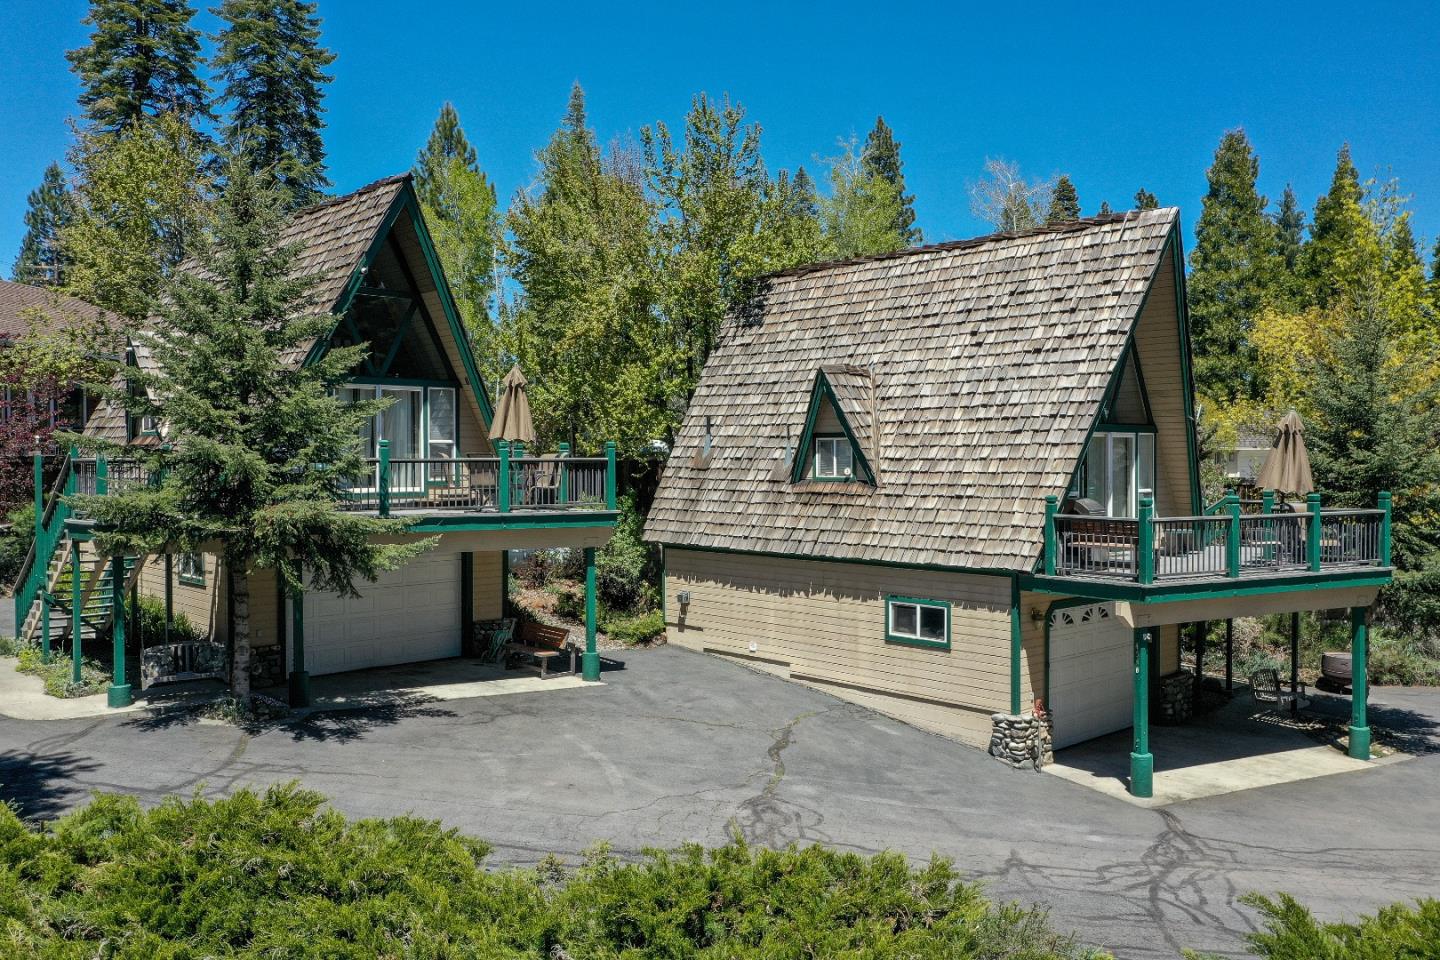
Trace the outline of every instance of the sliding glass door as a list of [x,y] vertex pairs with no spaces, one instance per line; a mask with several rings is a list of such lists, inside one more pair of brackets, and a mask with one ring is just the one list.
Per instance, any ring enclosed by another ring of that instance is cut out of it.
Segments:
[[1111,517],[1133,517],[1137,515],[1140,490],[1154,492],[1154,432],[1108,430],[1095,432],[1083,461],[1078,488],[1080,495],[1100,503]]
[[391,493],[423,492],[429,472],[432,480],[443,481],[446,471],[442,465],[437,472],[425,470],[422,464],[405,462],[430,458],[455,459],[457,429],[456,390],[452,387],[432,387],[404,385],[353,384],[340,390],[341,399],[351,402],[374,399],[389,399],[393,402],[377,416],[366,420],[361,429],[362,456],[378,459],[380,439],[388,441],[391,464]]

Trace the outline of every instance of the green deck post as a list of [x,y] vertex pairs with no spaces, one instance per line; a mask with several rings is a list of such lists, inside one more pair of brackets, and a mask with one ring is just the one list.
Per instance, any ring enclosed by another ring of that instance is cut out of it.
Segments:
[[1140,798],[1150,798],[1153,794],[1153,757],[1149,751],[1148,731],[1149,719],[1149,679],[1151,652],[1151,638],[1149,629],[1135,629],[1134,634],[1133,749],[1130,756],[1130,794]]
[[616,445],[614,441],[607,441],[604,446],[606,461],[606,477],[605,484],[606,506],[607,510],[617,510],[617,478]]
[[82,596],[80,546],[79,542],[72,540],[71,545],[71,631],[72,657],[72,682],[78,684],[82,682],[82,652],[81,641],[82,617],[81,600]]
[[[303,587],[293,592],[292,598],[291,657],[292,662],[288,680],[289,703],[293,707],[308,707],[311,703],[310,678],[305,667],[304,644],[303,600]],[[297,579],[303,584],[303,571],[297,563],[296,572]]]
[[104,496],[108,493],[108,459],[102,455],[98,455],[96,459],[96,495]]
[[474,551],[462,551],[460,555],[461,639],[461,648],[462,654],[471,649],[474,635]]
[[378,443],[379,474],[378,481],[378,508],[380,517],[388,517],[390,512],[390,457],[389,440],[381,439]]
[[1262,503],[1261,512],[1267,518],[1264,522],[1264,558],[1268,563],[1275,559],[1276,549],[1274,531],[1274,521],[1268,518],[1274,511],[1276,499],[1276,492],[1272,489],[1264,489],[1261,498]]
[[38,535],[43,526],[44,498],[43,457],[38,445],[33,455],[34,506],[35,516],[34,529]]
[[1238,578],[1241,573],[1242,560],[1241,547],[1241,506],[1238,494],[1232,492],[1227,494],[1226,499],[1230,521],[1227,531],[1227,575],[1232,578]]
[[51,651],[50,646],[50,616],[51,612],[50,595],[48,588],[48,583],[42,585],[40,593],[41,605],[41,656],[42,664],[49,664]]
[[600,676],[600,660],[596,646],[597,626],[596,557],[595,547],[584,547],[585,576],[585,613],[586,647],[582,657],[582,679],[589,681],[598,681]]
[[165,613],[164,639],[166,644],[170,643],[174,619],[173,598],[173,555],[167,552],[164,559],[165,587],[164,599]]
[[498,510],[503,513],[510,512],[511,508],[511,488],[510,447],[508,441],[500,440],[495,443],[499,460],[497,486],[497,502]]
[[1010,607],[1010,714],[1020,715],[1022,708],[1021,700],[1023,641],[1023,629],[1021,603],[1021,594],[1018,576],[1011,576]]
[[1381,522],[1379,545],[1379,561],[1382,566],[1392,566],[1392,497],[1388,491],[1381,491],[1378,495],[1378,506],[1383,512]]
[[1044,538],[1044,570],[1046,575],[1053,576],[1056,572],[1057,561],[1056,557],[1057,541],[1055,525],[1055,518],[1058,513],[1059,503],[1058,497],[1054,495],[1047,495],[1046,502]]
[[1352,717],[1349,733],[1349,756],[1356,759],[1369,760],[1371,739],[1367,713],[1368,683],[1368,607],[1353,607],[1351,611],[1352,641],[1351,656]]
[[563,461],[570,456],[570,444],[562,441],[558,446],[558,455],[561,459],[559,466],[558,489],[558,505],[566,505],[569,501],[569,486],[568,465]]
[[112,628],[112,653],[113,661],[112,682],[107,691],[107,704],[113,708],[125,707],[133,702],[131,686],[126,681],[125,667],[126,607],[124,584],[125,572],[123,556],[117,555],[111,558]]
[[1153,522],[1154,502],[1152,497],[1141,497],[1137,513],[1137,575],[1139,583],[1147,585],[1154,582],[1154,539]]
[[1322,517],[1321,496],[1317,493],[1307,494],[1307,506],[1310,517],[1307,533],[1307,552],[1309,569],[1313,572],[1319,572],[1321,568],[1321,537]]

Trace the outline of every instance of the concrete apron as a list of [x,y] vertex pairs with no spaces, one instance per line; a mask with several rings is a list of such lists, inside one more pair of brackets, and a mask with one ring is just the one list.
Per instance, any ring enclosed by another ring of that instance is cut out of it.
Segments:
[[[318,710],[360,709],[391,704],[463,699],[519,693],[603,686],[575,675],[553,674],[545,678],[462,659],[449,659],[316,677],[312,679],[313,705],[296,716]],[[21,720],[64,720],[191,708],[225,697],[227,690],[218,682],[204,681],[159,685],[142,692],[137,689],[135,702],[123,708],[108,707],[106,692],[79,698],[55,698],[44,693],[42,679],[15,671],[16,658],[0,658],[0,716]],[[283,688],[259,689],[255,692],[284,702],[286,694]]]
[[1320,742],[1289,723],[1289,713],[1277,714],[1257,707],[1248,695],[1237,693],[1235,700],[1215,713],[1179,726],[1150,726],[1151,751],[1154,757],[1153,797],[1137,799],[1127,791],[1132,741],[1130,730],[1122,731],[1059,751],[1055,762],[1042,768],[1045,772],[1141,807],[1154,808],[1184,801],[1344,773],[1353,773],[1411,758],[1401,753],[1365,761],[1349,758],[1342,747]]

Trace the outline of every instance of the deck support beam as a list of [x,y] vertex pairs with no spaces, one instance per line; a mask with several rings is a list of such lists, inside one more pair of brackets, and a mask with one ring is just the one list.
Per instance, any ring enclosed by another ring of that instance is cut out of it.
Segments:
[[600,676],[600,660],[596,646],[597,633],[596,552],[595,547],[584,547],[585,578],[585,650],[582,656],[582,678],[587,681],[598,681]]
[[79,685],[82,681],[82,637],[83,611],[81,606],[83,595],[81,579],[81,547],[79,542],[72,539],[70,552],[71,574],[70,582],[71,606],[72,682]]
[[288,698],[291,707],[307,707],[311,705],[310,678],[305,668],[303,602],[304,597],[303,584],[303,569],[297,564],[296,575],[303,587],[294,591],[292,599],[291,650],[292,663],[288,679]]
[[1299,707],[1298,692],[1299,688],[1298,669],[1299,646],[1301,629],[1300,613],[1296,611],[1291,613],[1290,630],[1290,677],[1291,709],[1292,717],[1299,717]]
[[126,623],[127,617],[125,593],[126,574],[124,556],[116,555],[111,558],[112,629],[112,654],[113,662],[112,683],[107,690],[107,705],[113,709],[128,706],[133,702],[132,687],[126,682],[125,657]]
[[1152,630],[1141,628],[1134,631],[1133,749],[1130,755],[1130,776],[1129,793],[1138,798],[1150,798],[1153,794],[1153,758],[1149,749],[1149,677],[1153,643]]
[[1368,723],[1368,607],[1355,607],[1350,610],[1352,631],[1351,666],[1352,715],[1349,731],[1349,756],[1356,759],[1370,760],[1371,733]]

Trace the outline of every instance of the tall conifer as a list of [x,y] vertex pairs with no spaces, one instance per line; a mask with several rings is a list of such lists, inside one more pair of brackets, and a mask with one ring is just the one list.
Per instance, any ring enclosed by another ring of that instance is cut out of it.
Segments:
[[895,231],[907,245],[923,243],[923,235],[915,225],[914,196],[905,193],[906,188],[900,151],[901,144],[894,138],[893,130],[888,126],[882,116],[878,116],[875,125],[867,137],[861,155],[861,162],[866,175],[882,177],[893,187],[898,203],[894,226]]
[[422,200],[432,204],[436,203],[435,193],[438,181],[454,160],[467,169],[479,171],[477,151],[469,142],[460,124],[458,113],[449,101],[443,104],[426,144],[418,154],[413,169],[416,190]]
[[216,12],[226,25],[214,39],[217,45],[213,65],[224,86],[219,97],[230,109],[223,131],[225,147],[233,155],[243,156],[258,170],[272,175],[293,208],[311,203],[328,187],[322,131],[324,87],[332,78],[324,72],[336,55],[320,46],[320,24],[316,3],[299,0],[224,0]]
[[1369,284],[1371,280],[1368,275],[1379,267],[1381,256],[1378,230],[1364,208],[1364,191],[1348,143],[1340,148],[1329,191],[1317,201],[1313,216],[1310,240],[1305,246],[1300,265],[1311,301],[1321,306],[1331,305],[1361,284]]
[[1159,201],[1155,194],[1142,187],[1136,193],[1134,199],[1136,209],[1143,210],[1157,209],[1159,206]]
[[191,125],[210,117],[206,84],[200,77],[200,32],[191,25],[195,11],[186,0],[92,0],[89,13],[82,22],[93,28],[88,44],[66,54],[81,84],[79,103],[90,130],[114,133],[128,129],[137,122],[164,114],[176,115]]
[[1053,224],[1080,219],[1081,213],[1077,189],[1068,175],[1061,175],[1055,183],[1046,217],[1046,224]]
[[27,228],[10,277],[17,282],[45,286],[62,286],[68,279],[69,257],[64,247],[62,235],[73,220],[74,204],[59,164],[51,163],[45,170],[40,186],[28,195],[24,222]]

